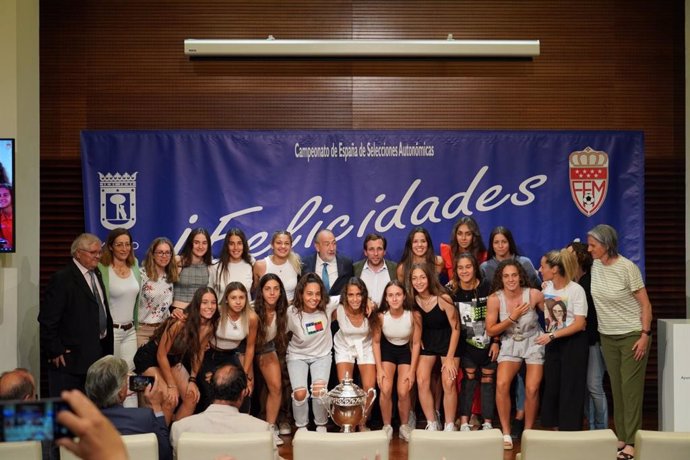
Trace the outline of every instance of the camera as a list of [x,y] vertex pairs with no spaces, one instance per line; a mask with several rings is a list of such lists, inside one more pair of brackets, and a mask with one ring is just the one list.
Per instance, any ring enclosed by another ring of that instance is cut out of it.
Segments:
[[2,401],[0,405],[2,410],[0,414],[0,442],[37,441],[48,441],[64,437],[73,437],[72,433],[64,426],[58,423],[56,419],[58,413],[62,410],[71,410],[64,400],[57,398],[48,398],[42,400],[30,401],[26,400],[18,401]]

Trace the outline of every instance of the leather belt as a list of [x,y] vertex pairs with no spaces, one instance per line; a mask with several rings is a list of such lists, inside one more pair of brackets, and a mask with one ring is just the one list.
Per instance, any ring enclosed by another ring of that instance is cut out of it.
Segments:
[[149,323],[139,322],[138,324],[142,326],[155,327],[157,327],[161,325],[162,324],[161,322],[155,323]]
[[120,329],[124,331],[128,331],[130,329],[134,327],[134,324],[130,322],[131,323],[123,324],[113,324],[113,328],[118,329]]

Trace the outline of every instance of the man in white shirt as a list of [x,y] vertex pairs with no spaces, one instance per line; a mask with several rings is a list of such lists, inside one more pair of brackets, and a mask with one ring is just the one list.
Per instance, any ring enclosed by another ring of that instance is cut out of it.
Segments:
[[[173,450],[177,453],[177,444],[182,433],[186,432],[203,433],[240,433],[270,431],[269,423],[247,414],[240,413],[239,409],[244,399],[248,395],[247,382],[247,377],[242,368],[230,364],[226,364],[217,369],[212,377],[212,386],[213,402],[204,412],[184,418],[173,423],[171,429],[171,439]],[[277,447],[274,443],[275,458],[279,458],[277,454]]]
[[366,286],[369,294],[369,298],[379,305],[386,285],[395,276],[397,265],[396,263],[385,259],[387,242],[384,236],[373,233],[366,236],[364,240],[363,246],[365,258],[359,261],[354,264],[354,275],[362,279]]

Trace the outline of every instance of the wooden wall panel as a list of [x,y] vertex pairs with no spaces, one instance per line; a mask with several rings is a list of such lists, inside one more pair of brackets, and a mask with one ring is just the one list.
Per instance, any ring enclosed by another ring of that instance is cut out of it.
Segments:
[[[83,225],[81,200],[72,195],[79,192],[79,132],[84,129],[408,129],[632,129],[645,131],[646,181],[647,281],[657,317],[683,316],[685,309],[684,224],[684,14],[682,1],[656,2],[613,0],[448,1],[440,0],[418,1],[352,0],[345,1],[211,0],[76,0],[59,2],[44,0],[40,4],[42,207],[42,273],[49,274],[63,261],[63,250]],[[541,39],[541,55],[533,59],[189,59],[183,55],[184,38],[263,38],[271,34],[278,38],[443,38],[451,32],[456,39]],[[648,371],[647,409],[656,408],[655,360]],[[70,196],[56,203],[69,182]]]

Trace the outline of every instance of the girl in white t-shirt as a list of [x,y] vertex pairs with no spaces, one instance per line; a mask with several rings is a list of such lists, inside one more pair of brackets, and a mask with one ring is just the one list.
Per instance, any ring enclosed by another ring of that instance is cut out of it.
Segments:
[[557,428],[563,431],[571,431],[582,430],[588,358],[588,339],[585,331],[587,310],[586,293],[580,285],[573,281],[577,270],[577,260],[574,254],[566,249],[548,251],[542,258],[540,269],[544,282],[543,290],[545,306],[546,333],[536,339],[537,344],[545,345],[544,378],[544,390],[542,398],[541,422],[543,426]]
[[319,396],[326,390],[332,363],[331,351],[333,343],[330,328],[331,316],[338,304],[339,296],[330,299],[321,278],[313,272],[304,275],[299,279],[295,291],[294,303],[287,310],[287,329],[289,337],[286,360],[291,385],[293,389],[292,396],[293,414],[298,431],[307,429],[309,409],[307,404],[308,390],[308,379],[311,375],[312,410],[317,432],[327,432],[328,415],[325,403]]

